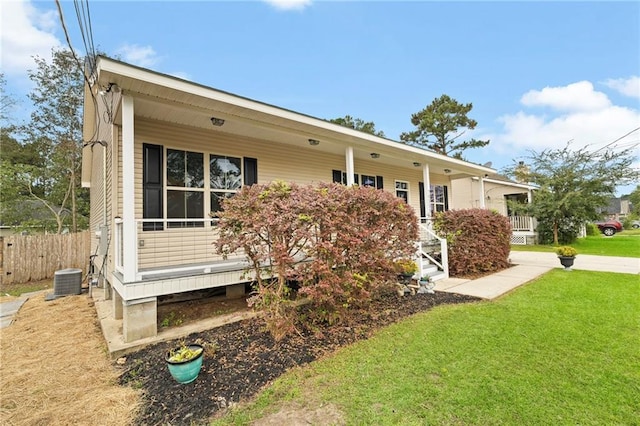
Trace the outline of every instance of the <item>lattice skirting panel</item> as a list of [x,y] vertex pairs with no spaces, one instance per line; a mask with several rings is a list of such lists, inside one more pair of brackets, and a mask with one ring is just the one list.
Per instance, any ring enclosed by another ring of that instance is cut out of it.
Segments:
[[526,245],[527,243],[527,239],[525,235],[512,235],[511,238],[511,244],[516,245]]

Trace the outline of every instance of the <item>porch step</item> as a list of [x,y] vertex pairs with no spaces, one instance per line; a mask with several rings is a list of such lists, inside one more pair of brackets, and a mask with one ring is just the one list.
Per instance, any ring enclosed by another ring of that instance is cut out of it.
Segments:
[[[428,259],[422,259],[422,275],[428,275],[434,281],[441,279],[445,277],[444,272],[439,269],[436,265],[430,263]],[[414,278],[418,279],[421,277],[417,273]]]

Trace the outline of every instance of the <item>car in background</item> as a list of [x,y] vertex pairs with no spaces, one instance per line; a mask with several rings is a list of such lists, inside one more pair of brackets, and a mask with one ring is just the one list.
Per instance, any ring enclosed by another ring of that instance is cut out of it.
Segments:
[[639,229],[640,227],[640,220],[633,220],[631,223],[631,227],[635,229]]
[[595,223],[602,233],[607,236],[613,236],[616,232],[620,232],[623,230],[623,226],[621,222],[617,220],[609,220],[602,222],[595,222]]

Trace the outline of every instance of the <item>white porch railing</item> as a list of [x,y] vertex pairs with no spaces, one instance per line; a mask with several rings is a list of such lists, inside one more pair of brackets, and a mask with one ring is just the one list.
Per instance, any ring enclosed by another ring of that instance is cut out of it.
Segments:
[[[136,219],[136,246],[131,249],[136,251],[125,256],[123,232],[124,228],[122,219],[116,218],[114,230],[114,244],[115,270],[124,275],[126,262],[138,261],[134,266],[135,280],[140,280],[147,276],[165,273],[186,272],[192,269],[206,270],[207,264],[237,263],[245,259],[242,254],[226,260],[213,249],[218,234],[213,219]],[[446,239],[440,237],[434,232],[430,221],[423,219],[419,227],[420,233],[416,254],[420,277],[424,275],[422,258],[426,258],[444,272],[445,279],[449,277],[447,246]],[[440,259],[436,258],[428,248],[439,245]]]
[[126,262],[131,262],[137,259],[137,263],[134,267],[136,281],[147,275],[155,275],[164,273],[185,272],[195,268],[206,270],[206,264],[237,263],[237,260],[244,259],[243,255],[233,256],[226,260],[214,250],[214,243],[217,238],[217,231],[213,219],[136,219],[136,246],[130,249],[135,250],[134,255],[125,256],[123,237],[124,226],[122,219],[116,219],[115,224],[114,242],[115,252],[115,269],[123,275]]
[[[449,277],[447,240],[439,236],[434,232],[431,220],[423,217],[419,226],[419,234],[418,249],[416,254],[417,258],[419,277],[423,276],[423,264],[422,259],[427,258],[430,262],[438,267],[444,274],[444,279]],[[426,248],[429,246],[433,246],[433,242],[440,245],[440,260],[436,259]]]
[[534,218],[529,216],[508,216],[513,231],[525,231],[534,232],[537,224]]

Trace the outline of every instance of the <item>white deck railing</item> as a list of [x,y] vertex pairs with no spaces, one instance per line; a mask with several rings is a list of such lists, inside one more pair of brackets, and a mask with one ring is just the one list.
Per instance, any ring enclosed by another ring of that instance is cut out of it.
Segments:
[[[187,272],[192,268],[203,269],[208,264],[227,263],[221,254],[216,253],[214,245],[218,235],[214,219],[136,219],[136,237],[135,255],[127,257],[124,253],[123,236],[124,228],[122,219],[116,219],[115,224],[114,242],[115,252],[115,270],[123,274],[126,262],[131,262],[137,259],[135,267],[135,276],[137,281],[146,275],[154,275],[175,272]],[[231,256],[228,262],[236,262],[236,256]],[[244,259],[244,256],[238,255],[237,260]]]
[[[149,275],[174,272],[187,271],[194,268],[203,269],[203,265],[225,262],[222,255],[215,253],[214,245],[218,234],[214,222],[210,219],[136,219],[136,246],[132,256],[125,256],[123,237],[124,228],[122,219],[117,218],[115,222],[114,242],[115,270],[124,275],[125,263],[137,260],[135,267],[135,276],[137,280]],[[447,241],[434,232],[430,221],[423,219],[419,228],[420,236],[416,253],[420,276],[423,276],[422,258],[426,258],[444,272],[445,277],[449,277],[448,266]],[[439,243],[441,256],[438,260],[427,248]],[[227,261],[240,261],[245,258],[241,253]]]
[[509,220],[513,231],[528,231],[533,232],[536,227],[536,222],[534,218],[529,216],[509,216]]

